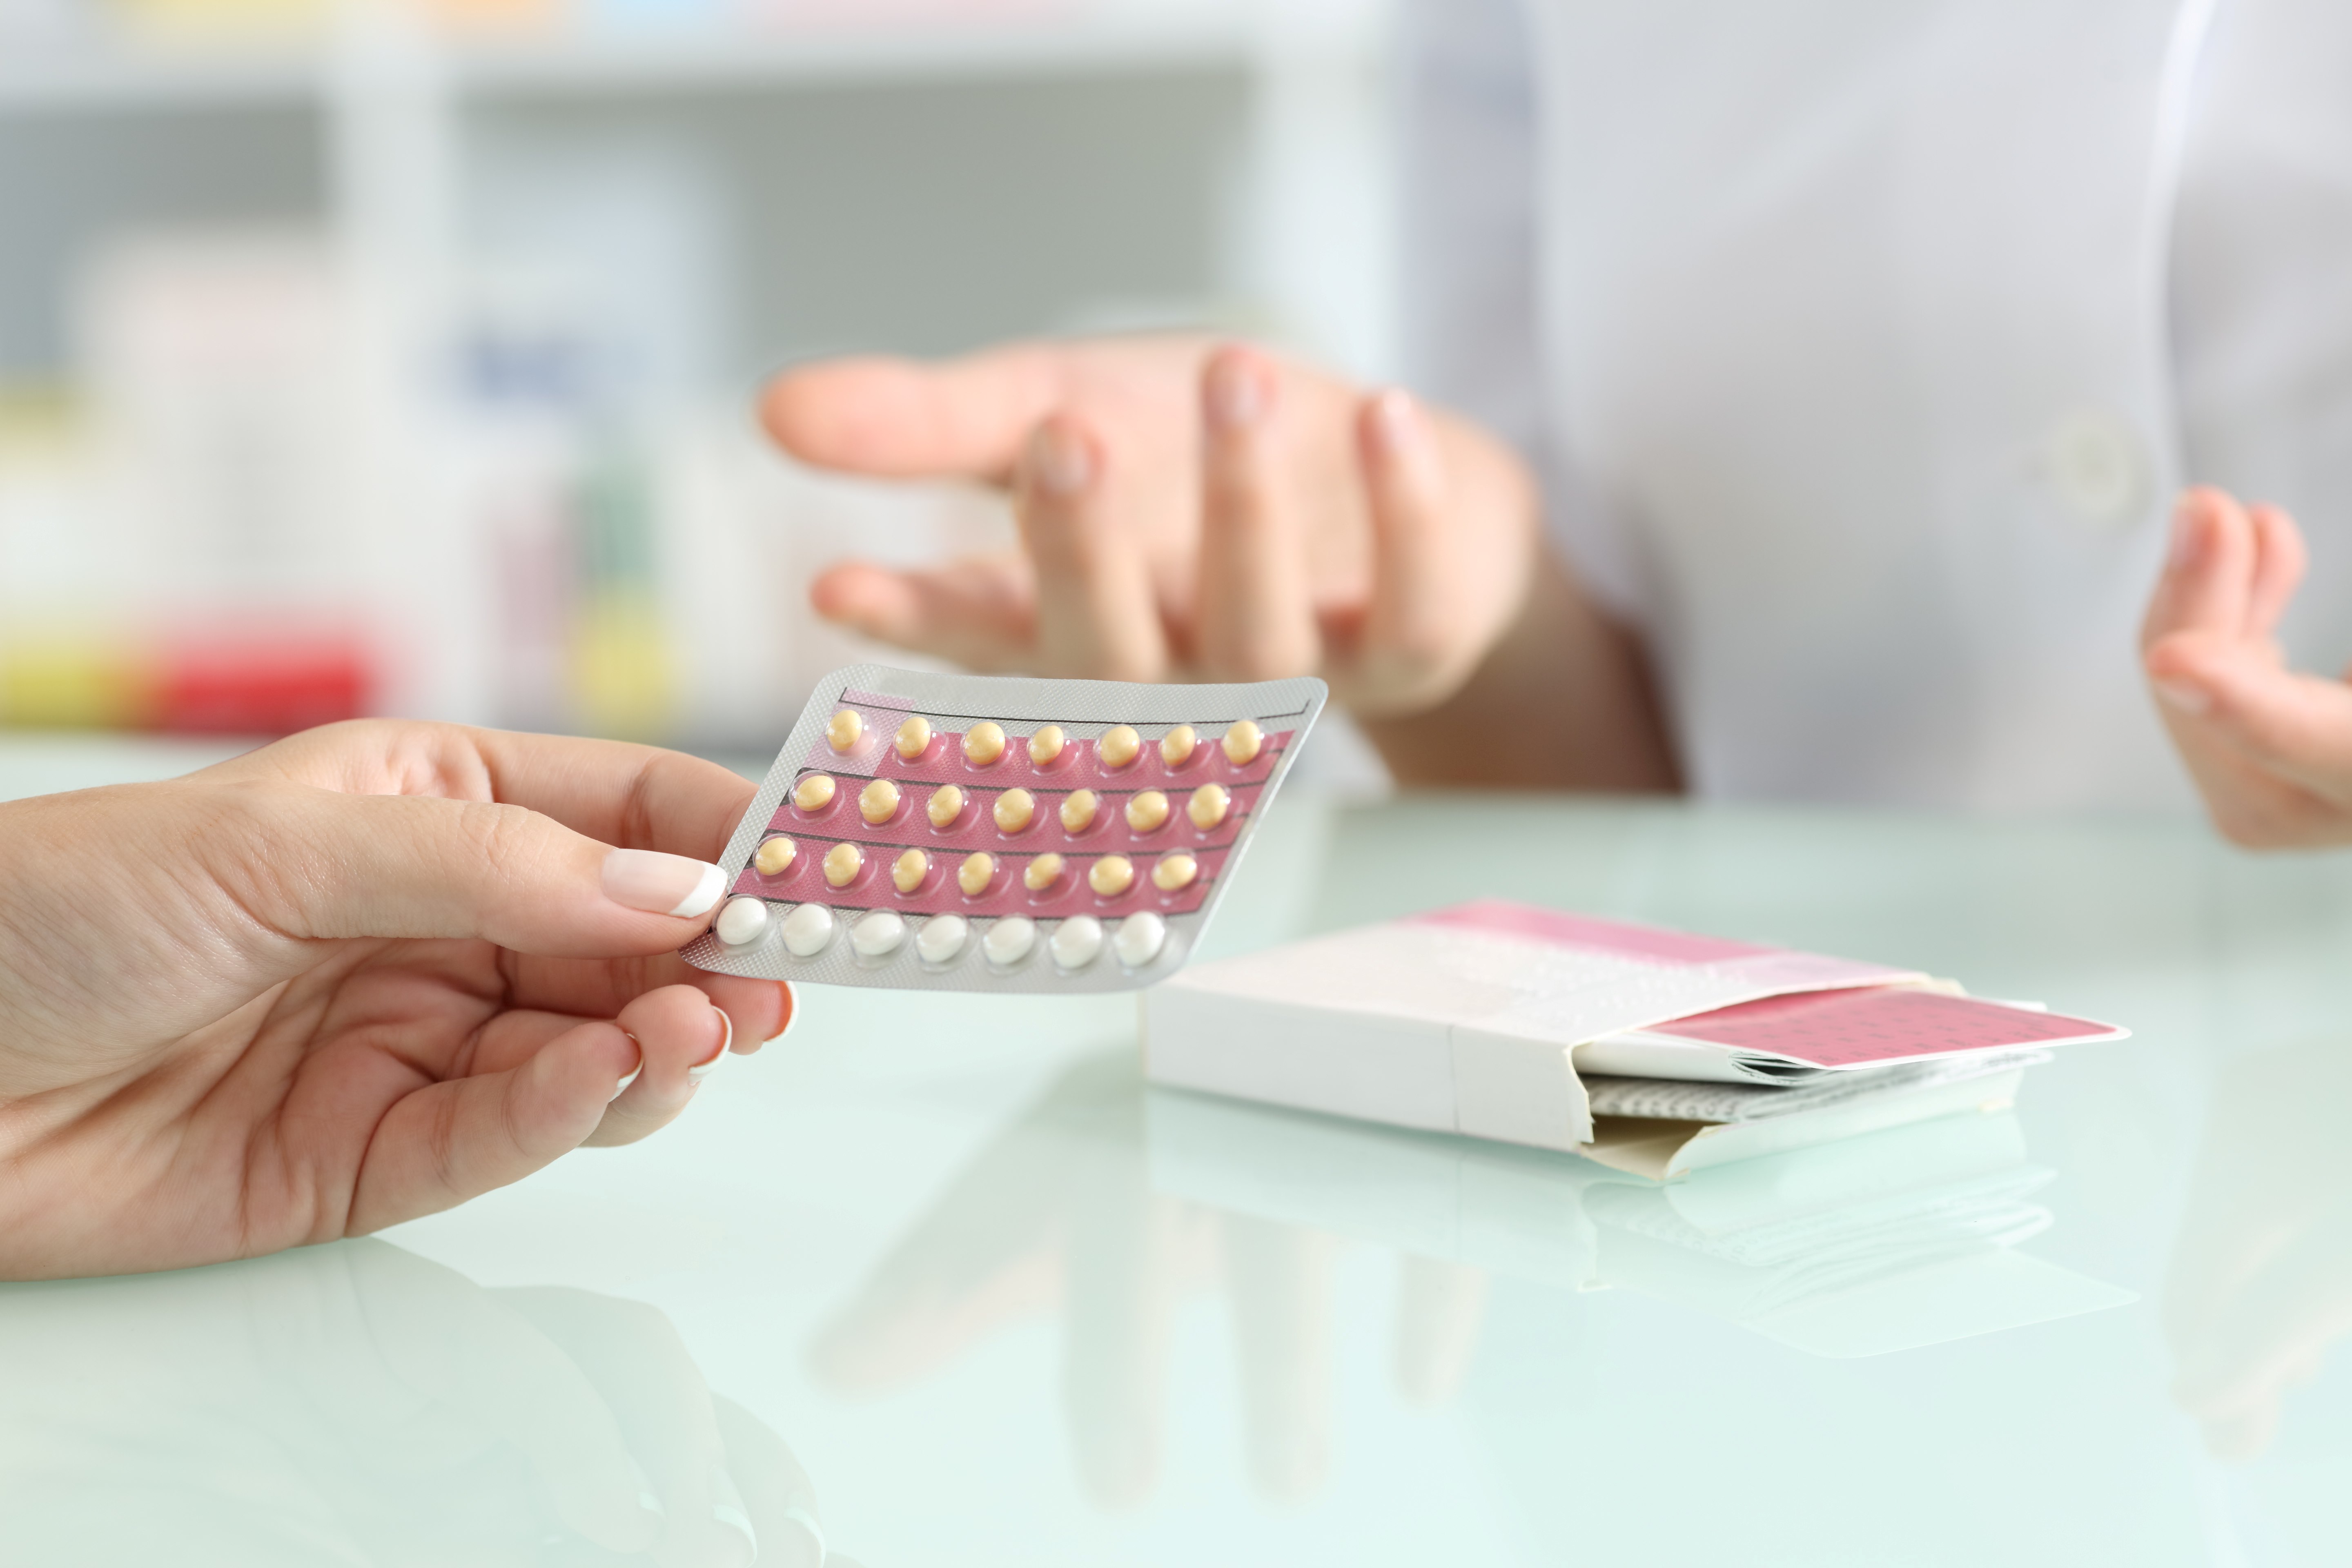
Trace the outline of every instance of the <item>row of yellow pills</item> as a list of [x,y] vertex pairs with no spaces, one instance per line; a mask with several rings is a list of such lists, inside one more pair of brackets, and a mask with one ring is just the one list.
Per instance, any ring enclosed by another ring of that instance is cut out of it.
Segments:
[[[966,758],[976,765],[991,765],[1004,754],[1010,742],[1004,728],[993,721],[978,723],[964,734],[962,747]],[[1221,748],[1236,767],[1254,762],[1263,750],[1264,735],[1258,724],[1245,719],[1234,721],[1223,736]],[[1121,724],[1107,731],[1097,743],[1099,755],[1112,768],[1125,767],[1139,756],[1144,743],[1134,726]],[[856,746],[866,731],[864,718],[855,710],[844,709],[833,714],[826,730],[828,744],[837,753],[846,754]],[[907,718],[892,742],[901,758],[911,761],[922,755],[934,737],[931,724],[920,715]],[[1200,743],[1197,731],[1188,723],[1171,730],[1158,745],[1165,765],[1174,769],[1191,761]],[[1060,756],[1068,741],[1061,725],[1048,723],[1027,737],[1026,749],[1034,765],[1044,767]]]
[[[1231,810],[1231,795],[1223,785],[1208,783],[1192,791],[1184,808],[1195,828],[1205,832],[1220,826]],[[887,779],[875,779],[860,789],[857,803],[860,815],[869,825],[881,826],[896,816],[903,796],[899,785]],[[997,828],[1006,833],[1021,833],[1035,819],[1037,802],[1030,791],[1015,787],[1000,793],[992,809]],[[1123,812],[1130,828],[1139,833],[1154,831],[1169,820],[1173,809],[1167,793],[1146,789],[1130,797]],[[1085,831],[1097,819],[1101,799],[1094,790],[1079,789],[1064,797],[1058,815],[1064,829],[1074,834]],[[813,773],[795,784],[792,800],[803,812],[814,813],[832,804],[839,786],[832,775]],[[961,816],[966,800],[961,787],[947,784],[934,790],[925,806],[927,818],[937,828],[947,829]]]
[[[1125,892],[1135,883],[1135,864],[1126,856],[1108,855],[1096,859],[1086,873],[1088,885],[1100,896],[1112,899]],[[831,887],[844,888],[856,879],[865,864],[865,850],[855,843],[840,842],[830,846],[821,862],[823,875]],[[1168,893],[1181,890],[1197,879],[1200,868],[1194,856],[1180,851],[1160,857],[1149,874],[1154,886]],[[956,870],[957,884],[967,896],[978,897],[987,889],[995,875],[996,858],[982,850],[965,856]],[[788,870],[798,857],[798,847],[788,836],[774,836],[761,842],[752,862],[761,875],[773,878]],[[898,855],[890,869],[893,882],[900,892],[911,894],[920,887],[930,870],[931,858],[920,848],[907,848]],[[1031,858],[1023,871],[1024,885],[1033,892],[1045,892],[1060,879],[1069,863],[1058,853],[1045,853]]]

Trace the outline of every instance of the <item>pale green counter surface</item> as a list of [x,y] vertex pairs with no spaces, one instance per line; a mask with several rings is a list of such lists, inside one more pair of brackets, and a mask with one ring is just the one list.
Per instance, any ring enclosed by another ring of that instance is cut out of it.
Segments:
[[[666,1564],[746,1561],[736,1516],[769,1519],[761,1562],[813,1563],[812,1517],[835,1555],[870,1567],[1089,1564],[2163,1565],[2352,1563],[2352,1366],[2329,1345],[2352,1324],[2352,863],[2339,856],[2251,858],[2188,821],[1990,821],[1842,811],[1462,797],[1348,805],[1296,795],[1276,808],[1212,942],[1224,951],[1488,894],[1917,967],[2132,1027],[2130,1042],[2075,1048],[2028,1073],[2017,1102],[1674,1190],[1605,1176],[1581,1161],[1246,1108],[1140,1086],[1132,999],[1004,999],[810,989],[793,1036],[713,1075],[679,1124],[635,1148],[581,1152],[517,1187],[372,1241],[150,1279],[0,1288],[0,1561],[47,1563],[608,1563],[565,1526],[646,1489],[667,1500]],[[0,795],[175,771],[219,751],[0,740]]]

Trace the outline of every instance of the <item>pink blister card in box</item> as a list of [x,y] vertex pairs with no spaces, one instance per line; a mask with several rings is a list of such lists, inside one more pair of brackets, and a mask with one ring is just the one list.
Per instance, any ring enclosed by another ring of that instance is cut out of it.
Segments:
[[1160,685],[926,673],[864,664],[836,671],[821,680],[720,860],[731,888],[712,931],[684,950],[698,968],[750,977],[909,989],[1067,992],[1139,989],[1173,973],[1191,953],[1327,694],[1313,678],[1234,685]]

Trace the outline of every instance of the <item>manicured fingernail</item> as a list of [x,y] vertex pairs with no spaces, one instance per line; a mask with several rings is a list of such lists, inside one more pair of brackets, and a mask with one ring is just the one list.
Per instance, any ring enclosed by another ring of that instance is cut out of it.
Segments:
[[1257,367],[1243,356],[1229,354],[1218,357],[1210,367],[1205,388],[1205,404],[1209,420],[1223,428],[1238,430],[1255,424],[1264,415],[1268,399],[1267,389]]
[[720,1038],[715,1050],[704,1060],[688,1068],[688,1081],[698,1081],[711,1072],[726,1056],[731,1045],[732,1037],[731,1018],[724,1010],[714,1006],[712,1010],[717,1014],[721,1025]]
[[614,849],[606,857],[602,874],[603,891],[613,901],[635,910],[693,919],[709,911],[718,902],[725,888],[725,875],[718,866],[682,856],[644,850]]
[[759,1543],[756,1531],[739,1490],[726,1468],[719,1467],[714,1474],[712,1489],[715,1497],[711,1509],[714,1522],[737,1537],[739,1554],[727,1554],[747,1568],[759,1557]]
[[763,1556],[788,1568],[819,1568],[827,1556],[821,1523],[807,1509],[797,1504],[787,1504],[782,1509],[776,1521],[785,1526],[783,1541],[772,1538],[763,1544]]
[[1093,479],[1093,456],[1085,438],[1076,431],[1059,420],[1049,420],[1038,426],[1031,440],[1030,468],[1039,487],[1047,492],[1066,497],[1077,495],[1086,489]]
[[637,1500],[641,1509],[657,1519],[666,1518],[667,1510],[650,1478],[635,1456],[631,1454],[629,1461],[638,1487]]
[[608,1103],[618,1099],[642,1074],[644,1060],[642,1047],[634,1036],[625,1036],[638,1049],[637,1065],[619,1079],[614,1091],[608,1099]]
[[2194,715],[2206,713],[2211,707],[2210,695],[2201,688],[2180,681],[2158,679],[2151,681],[2152,687],[2161,700],[2170,706],[2183,712]]

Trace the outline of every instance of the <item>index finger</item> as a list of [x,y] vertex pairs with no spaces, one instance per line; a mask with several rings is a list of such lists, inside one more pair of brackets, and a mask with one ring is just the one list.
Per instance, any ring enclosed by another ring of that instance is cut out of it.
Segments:
[[768,432],[787,453],[815,466],[885,478],[963,478],[1003,483],[1009,478],[1031,428],[1066,398],[1066,352],[1040,346],[1016,345],[938,364],[877,356],[824,361],[780,374],[763,393],[759,412]]
[[716,860],[757,790],[753,784],[718,763],[655,747],[610,741],[480,730],[453,724],[360,720],[303,732],[210,771],[258,772],[345,794],[408,795],[520,805],[604,844]]

